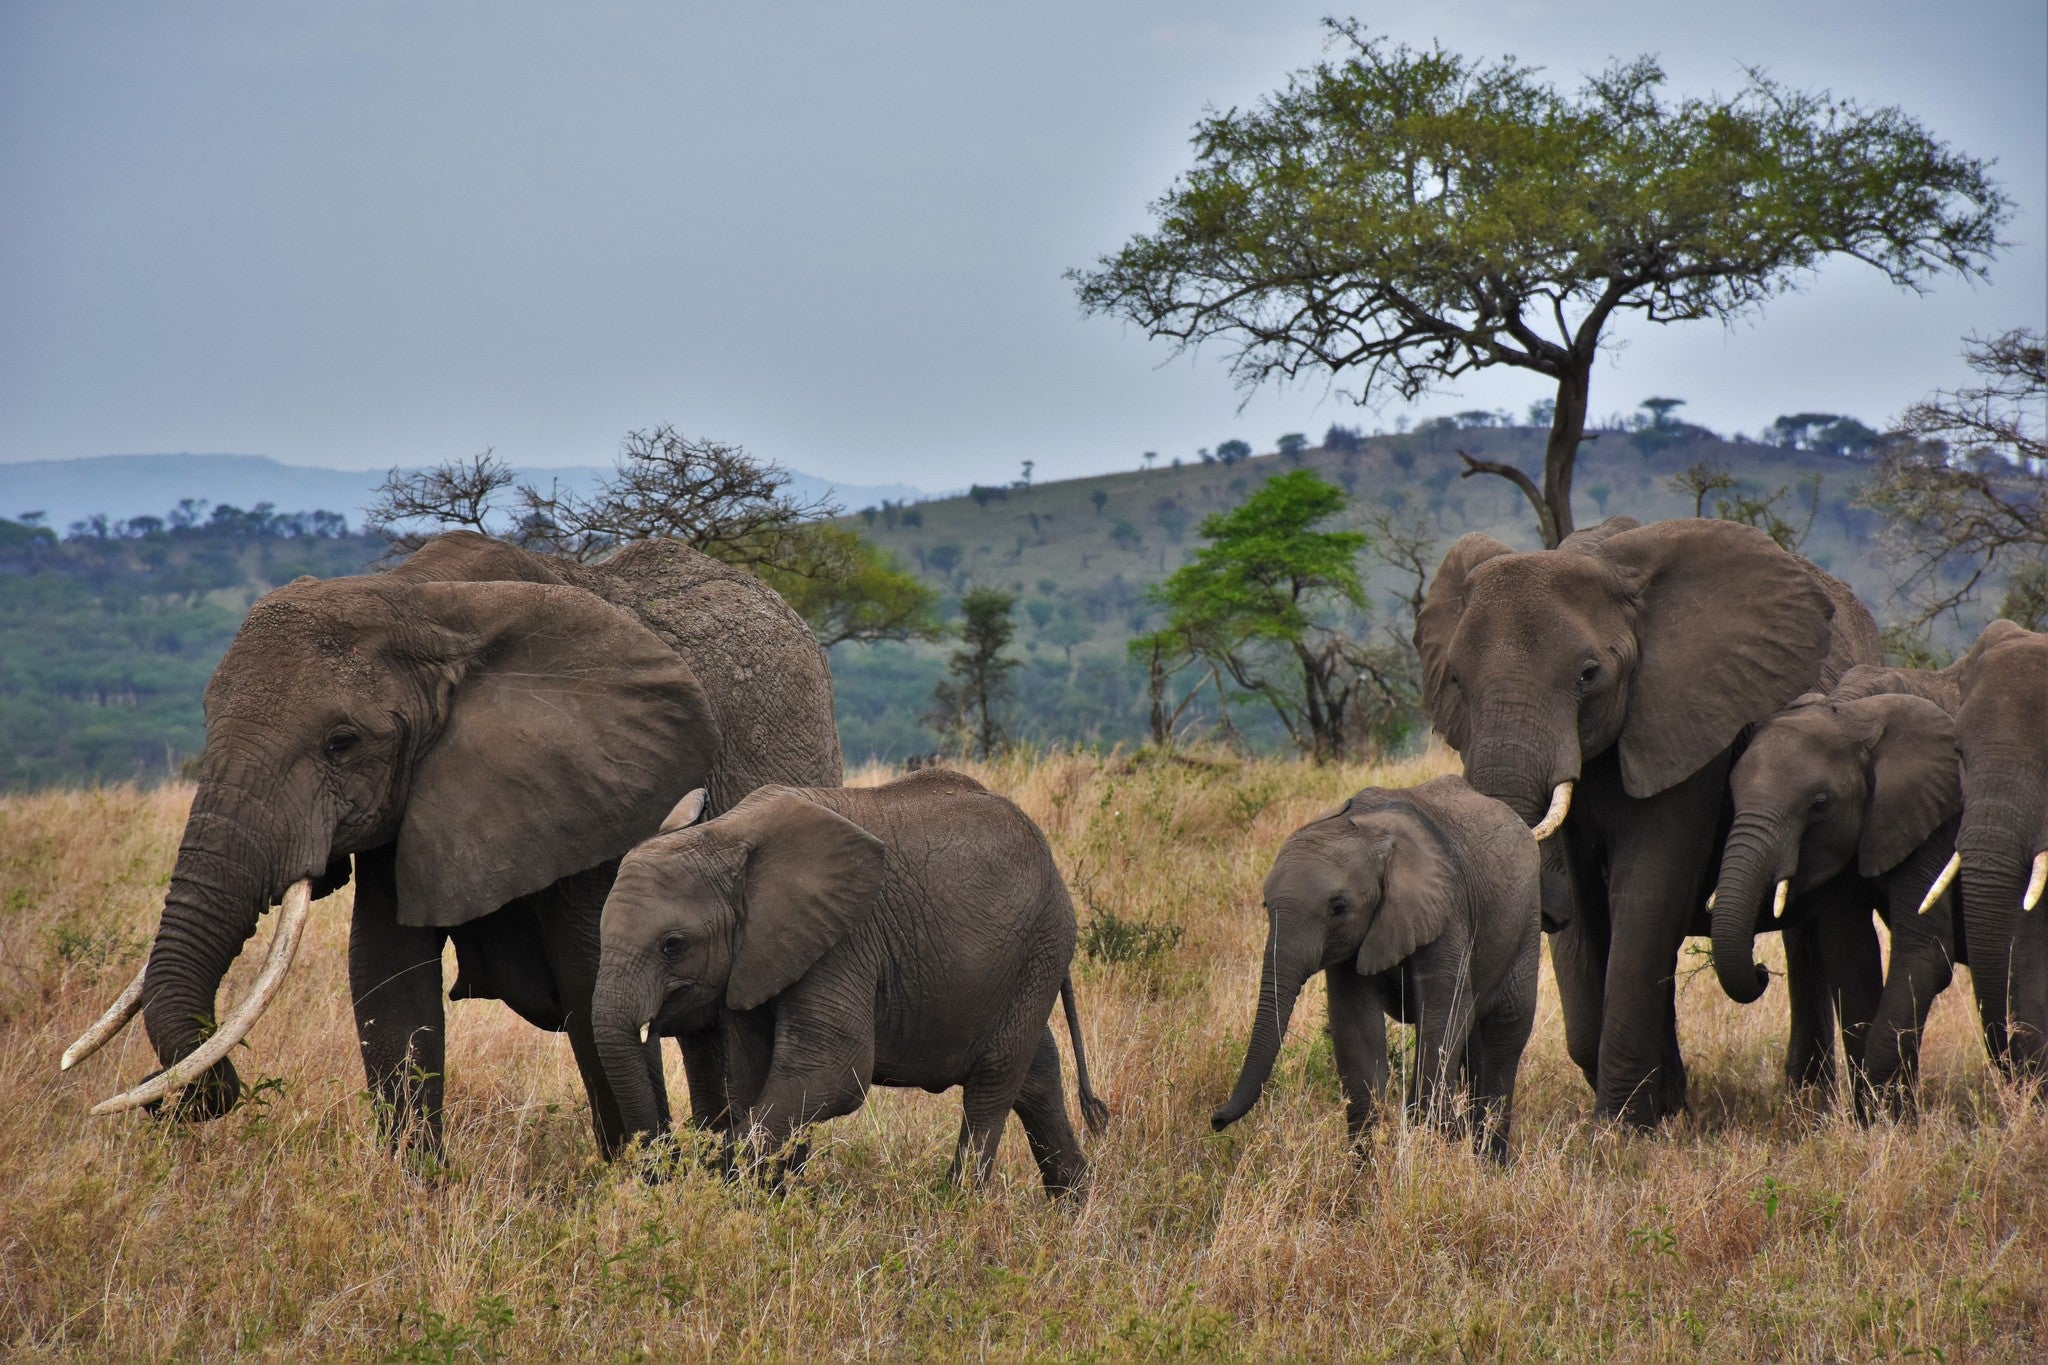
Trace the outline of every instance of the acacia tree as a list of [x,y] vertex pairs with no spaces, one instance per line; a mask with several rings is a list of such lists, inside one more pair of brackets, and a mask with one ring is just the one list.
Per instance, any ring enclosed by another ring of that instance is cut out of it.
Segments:
[[1966,342],[1965,359],[1985,382],[1953,392],[1938,392],[1906,409],[1870,483],[1858,500],[1881,513],[1890,524],[1883,540],[1890,557],[1903,571],[1900,589],[1913,614],[1899,625],[1910,635],[1971,599],[1986,580],[2003,571],[2009,574],[2001,614],[2033,629],[2048,628],[2048,383],[2048,333],[2017,328],[1996,337]]
[[1653,59],[1615,65],[1567,94],[1511,60],[1478,63],[1439,47],[1421,51],[1366,34],[1355,21],[1326,20],[1341,55],[1294,74],[1279,92],[1201,120],[1192,139],[1197,164],[1151,206],[1157,225],[1087,271],[1069,271],[1086,311],[1120,317],[1184,348],[1222,342],[1241,388],[1318,371],[1354,376],[1356,402],[1413,398],[1475,370],[1505,365],[1542,374],[1557,383],[1541,482],[1515,466],[1466,457],[1467,470],[1511,479],[1533,506],[1546,546],[1572,532],[1571,481],[1585,425],[1593,364],[1609,322],[1628,311],[1654,322],[1734,318],[1753,311],[1838,253],[1868,263],[1901,287],[1918,288],[1941,272],[1983,276],[2010,208],[1984,163],[1951,150],[1903,112],[1786,88],[1754,70],[1735,95],[1668,99]]
[[986,759],[1000,749],[1009,739],[1001,714],[1011,692],[1011,675],[1021,664],[1004,654],[1014,635],[1014,596],[993,588],[979,587],[968,590],[961,599],[962,619],[959,632],[963,645],[948,662],[948,678],[935,687],[933,707],[923,720],[943,732],[958,734],[975,757]]
[[390,469],[365,513],[369,526],[387,536],[396,550],[411,551],[435,532],[457,527],[495,535],[531,549],[584,562],[600,559],[630,540],[671,538],[761,576],[803,615],[823,644],[937,637],[936,595],[853,531],[828,520],[841,510],[828,499],[803,499],[788,493],[789,473],[733,444],[686,437],[667,424],[627,434],[613,472],[588,495],[528,484],[492,452],[419,470]]

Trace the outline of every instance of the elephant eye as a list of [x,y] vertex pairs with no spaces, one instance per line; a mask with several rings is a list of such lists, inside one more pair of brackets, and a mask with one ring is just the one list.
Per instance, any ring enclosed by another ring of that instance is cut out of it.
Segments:
[[1829,807],[1830,799],[1828,792],[1823,791],[1815,794],[1810,804],[1811,812],[1817,815],[1822,813]]
[[1349,910],[1349,904],[1343,896],[1336,896],[1331,899],[1328,907],[1329,913],[1333,916],[1341,916]]
[[1578,684],[1582,689],[1589,687],[1599,677],[1600,667],[1598,661],[1589,661],[1582,666],[1578,676]]
[[358,744],[360,737],[355,731],[343,728],[335,731],[329,735],[323,747],[327,758],[339,758],[347,754]]
[[680,959],[686,950],[688,944],[682,935],[672,933],[662,939],[658,949],[665,960],[672,963]]

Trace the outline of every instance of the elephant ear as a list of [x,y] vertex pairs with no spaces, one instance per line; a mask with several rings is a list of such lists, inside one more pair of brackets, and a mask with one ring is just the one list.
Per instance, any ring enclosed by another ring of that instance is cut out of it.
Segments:
[[1970,694],[1987,657],[2000,646],[2011,641],[2033,638],[2036,634],[2008,619],[2001,618],[1988,623],[1962,658],[1947,671],[1954,675],[1962,695],[1966,697]]
[[1641,799],[1685,780],[1734,741],[1746,725],[1776,713],[1813,685],[1829,646],[1834,603],[1810,566],[1755,528],[1716,519],[1679,519],[1623,532],[1604,539],[1591,553],[1610,562],[1635,596],[1637,659],[1619,742],[1620,767],[1626,794]]
[[416,763],[396,844],[397,918],[410,926],[454,927],[490,913],[508,902],[619,856],[654,833],[681,795],[707,781],[720,738],[705,695],[682,659],[632,617],[579,588],[500,581],[420,583],[400,595],[401,609],[417,612],[419,625],[438,627],[447,652],[437,659],[445,712],[439,733]]
[[826,952],[872,914],[884,886],[884,844],[836,812],[786,787],[764,787],[748,797],[713,826],[748,848],[742,883],[739,939],[725,997],[729,1008],[742,1011],[753,1009],[798,981]]
[[1513,553],[1508,545],[1481,533],[1468,533],[1454,542],[1442,561],[1417,616],[1414,639],[1424,668],[1424,705],[1436,729],[1451,747],[1462,751],[1467,741],[1469,718],[1461,691],[1450,683],[1449,650],[1465,606],[1467,585],[1472,571],[1487,560]]
[[1449,920],[1456,892],[1444,852],[1436,840],[1416,825],[1413,817],[1380,815],[1355,822],[1370,840],[1381,871],[1379,903],[1355,959],[1359,974],[1374,975],[1393,967],[1442,934]]
[[1956,732],[1952,719],[1935,703],[1908,695],[1884,695],[1838,704],[1836,713],[1866,727],[1873,741],[1868,766],[1868,793],[1858,854],[1859,873],[1874,878],[1900,864],[1961,807],[1960,764],[1955,752]]

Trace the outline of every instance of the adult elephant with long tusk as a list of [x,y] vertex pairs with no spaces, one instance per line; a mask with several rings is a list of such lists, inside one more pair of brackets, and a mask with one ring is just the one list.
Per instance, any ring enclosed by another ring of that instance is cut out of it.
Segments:
[[[444,1026],[441,954],[452,939],[459,967],[450,998],[498,998],[537,1027],[567,1032],[584,1080],[601,1149],[612,1152],[625,1131],[591,1036],[589,1005],[599,958],[598,920],[619,856],[652,833],[681,794],[702,785],[719,811],[765,783],[836,784],[842,776],[829,677],[820,648],[802,621],[762,582],[674,542],[640,542],[591,567],[535,554],[468,532],[439,537],[389,573],[285,585],[256,604],[206,689],[207,746],[158,931],[141,975],[62,1059],[68,1069],[141,1012],[164,1072],[95,1109],[107,1113],[171,1096],[188,1118],[225,1113],[240,1092],[228,1052],[252,1027],[289,967],[311,901],[355,878],[348,969],[365,1072],[389,1130],[440,1149]],[[245,1001],[215,1030],[218,986],[269,905],[284,902],[266,966]],[[699,1121],[714,1121],[723,1104],[723,1048],[715,1037],[682,1040]],[[659,1045],[649,1045],[646,1065],[660,1095]]]
[[[1569,888],[1562,897],[1546,892],[1546,914],[1571,1055],[1595,1088],[1598,1113],[1646,1126],[1684,1106],[1685,1077],[1676,1034],[1674,973],[1684,936],[1706,932],[1704,905],[1723,835],[1730,755],[1743,730],[1809,690],[1826,690],[1849,666],[1880,661],[1876,624],[1847,587],[1753,528],[1716,520],[1684,519],[1643,526],[1621,516],[1569,538],[1555,550],[1519,553],[1492,537],[1467,534],[1452,545],[1430,587],[1415,633],[1425,672],[1425,703],[1437,730],[1460,754],[1471,786],[1505,803],[1544,835],[1546,882]],[[1832,1025],[1819,970],[1804,963],[1810,945],[1793,944],[1794,1059],[1832,1053]]]
[[1957,844],[1962,920],[1971,951],[1972,979],[1991,1055],[2007,1070],[2039,1080],[2048,1076],[2048,907],[2042,904],[2048,884],[2048,636],[1999,619],[1985,629],[1963,659],[1951,668],[1962,699],[1956,717],[1963,772],[1964,809]]

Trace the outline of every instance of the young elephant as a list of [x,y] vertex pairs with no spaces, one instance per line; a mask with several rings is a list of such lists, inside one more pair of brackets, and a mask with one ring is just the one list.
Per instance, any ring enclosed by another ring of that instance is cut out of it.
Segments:
[[[1906,1101],[1917,1062],[1918,1038],[1934,999],[1951,981],[1953,963],[1966,960],[1953,929],[1951,900],[1937,894],[1923,914],[1922,901],[1954,847],[1962,801],[1955,726],[1943,707],[1919,695],[1855,695],[1856,690],[1803,700],[1758,727],[1730,776],[1733,815],[1713,902],[1715,962],[1723,987],[1745,1004],[1762,994],[1768,974],[1753,960],[1753,936],[1767,921],[1812,927],[1830,998],[1839,1003],[1843,1046],[1857,1080],[1855,1098],[1858,1117],[1867,1117],[1867,1090],[1885,1093],[1896,1110]],[[1891,931],[1890,972],[1881,974],[1871,910],[1881,913]]]
[[1289,836],[1263,886],[1269,929],[1256,1018],[1241,1075],[1232,1095],[1211,1120],[1218,1131],[1242,1117],[1257,1101],[1271,1072],[1300,989],[1315,970],[1326,973],[1330,1031],[1354,1140],[1372,1123],[1388,1079],[1385,1015],[1417,1026],[1417,1062],[1408,1100],[1412,1113],[1452,1127],[1461,1122],[1459,1091],[1471,1102],[1475,1142],[1496,1161],[1505,1161],[1514,1084],[1536,1007],[1541,919],[1538,856],[1530,831],[1510,808],[1449,775],[1408,790],[1367,789]]
[[1064,1193],[1081,1182],[1086,1165],[1065,1108],[1056,1046],[1047,1019],[1056,996],[1064,999],[1084,1119],[1098,1132],[1108,1114],[1089,1082],[1069,972],[1077,932],[1071,902],[1042,833],[1016,806],[961,774],[933,769],[872,789],[764,787],[719,818],[699,825],[703,793],[685,797],[654,837],[626,856],[604,910],[594,1029],[629,1130],[653,1135],[662,1118],[645,1079],[643,1035],[691,1033],[720,1021],[725,1040],[730,1125],[779,1152],[798,1127],[857,1110],[871,1084],[963,1091],[964,1118],[952,1173],[958,1180],[971,1147],[977,1176],[988,1173],[1010,1111],[1018,1113],[1049,1192]]

